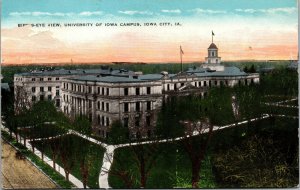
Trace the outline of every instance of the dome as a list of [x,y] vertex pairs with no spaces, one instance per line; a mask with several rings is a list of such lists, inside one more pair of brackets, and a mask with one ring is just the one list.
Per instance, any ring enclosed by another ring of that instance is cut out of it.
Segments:
[[213,43],[211,43],[208,49],[218,49],[217,46]]

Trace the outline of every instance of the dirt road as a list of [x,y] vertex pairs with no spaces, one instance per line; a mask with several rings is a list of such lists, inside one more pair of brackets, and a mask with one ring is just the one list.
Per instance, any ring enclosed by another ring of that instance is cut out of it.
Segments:
[[10,145],[1,139],[2,147],[2,183],[4,189],[25,188],[29,189],[36,188],[56,188],[56,185],[46,176],[41,172],[26,159],[21,160],[16,158],[15,153],[16,155],[16,150]]

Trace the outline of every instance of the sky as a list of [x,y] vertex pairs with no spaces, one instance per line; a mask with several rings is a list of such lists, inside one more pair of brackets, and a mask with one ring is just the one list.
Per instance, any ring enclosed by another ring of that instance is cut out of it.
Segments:
[[[219,47],[219,55],[224,60],[285,60],[296,59],[298,50],[297,37],[298,19],[297,0],[2,0],[1,31],[2,63],[7,64],[40,63],[71,63],[112,62],[144,62],[148,63],[161,62],[180,62],[180,45],[184,51],[183,62],[203,62],[207,54],[207,49],[212,41],[212,30],[214,34],[214,43]],[[75,24],[91,23],[93,26],[65,26],[65,24]],[[141,26],[120,26],[127,23],[139,23]],[[59,23],[60,27],[48,27],[52,23]],[[104,26],[106,23],[114,23],[118,26]],[[145,23],[156,23],[156,26],[145,26]],[[29,25],[20,27],[20,23]],[[41,27],[35,24],[45,24]]]

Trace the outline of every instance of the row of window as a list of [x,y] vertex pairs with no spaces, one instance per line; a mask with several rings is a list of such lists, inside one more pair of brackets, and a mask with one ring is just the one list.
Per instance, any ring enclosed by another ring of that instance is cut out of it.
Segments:
[[[130,105],[129,107],[130,103],[125,102],[124,105],[124,112],[129,112],[130,110]],[[136,102],[135,105],[135,111],[141,111],[141,102]],[[151,109],[151,101],[147,101],[146,106],[146,110],[150,111]]]
[[[141,118],[142,117],[138,116],[136,117],[135,117],[134,121],[132,121],[130,122],[135,124],[133,125],[136,127],[141,127]],[[123,119],[123,126],[127,128],[129,127],[129,119],[130,118],[126,117]],[[151,125],[151,116],[146,116],[146,121],[145,123],[146,127],[152,126]]]
[[[40,92],[45,92],[45,89],[47,89],[47,91],[51,92],[53,87],[50,86],[46,88],[44,87],[39,87]],[[56,95],[59,95],[59,86],[56,86]],[[37,89],[36,87],[32,87],[32,89],[31,89],[33,93],[35,93]]]
[[97,109],[100,110],[104,111],[109,112],[109,103],[101,102],[102,101],[97,101]]
[[[43,78],[33,78],[30,80],[35,81],[37,80],[42,81],[46,81],[47,78],[48,81],[52,81],[52,78],[50,77],[46,78],[45,79]],[[58,77],[56,77],[55,80],[57,81],[61,78]],[[53,79],[54,81],[54,78]]]
[[97,124],[103,126],[109,126],[110,125],[110,121],[109,117],[101,116],[102,115],[97,115]]
[[[55,104],[58,108],[60,105],[60,99],[56,99],[55,102]],[[44,101],[45,100],[45,96],[44,95],[40,95],[39,98],[40,101]],[[53,100],[52,95],[48,95],[47,98],[48,102],[49,101]],[[36,102],[37,101],[37,97],[36,96],[32,96],[32,102]]]
[[[85,93],[86,91],[83,85],[71,84],[70,85],[70,90],[74,91],[79,92]],[[110,95],[110,88],[106,87],[97,87],[96,93],[100,95]],[[137,87],[136,89],[135,87],[135,95],[141,95],[141,88]],[[123,91],[124,96],[128,96],[129,94],[129,88],[124,88]],[[87,93],[93,94],[92,87],[93,86],[88,86],[87,89]],[[146,87],[146,94],[151,94],[151,87]],[[69,83],[64,83],[63,86],[64,89],[69,89]]]

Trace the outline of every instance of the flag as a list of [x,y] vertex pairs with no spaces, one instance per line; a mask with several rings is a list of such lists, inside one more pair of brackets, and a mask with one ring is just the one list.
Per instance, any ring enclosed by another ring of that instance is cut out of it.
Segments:
[[213,37],[215,35],[213,31],[212,32]]
[[180,45],[180,50],[181,54],[185,54],[184,53],[182,49]]

